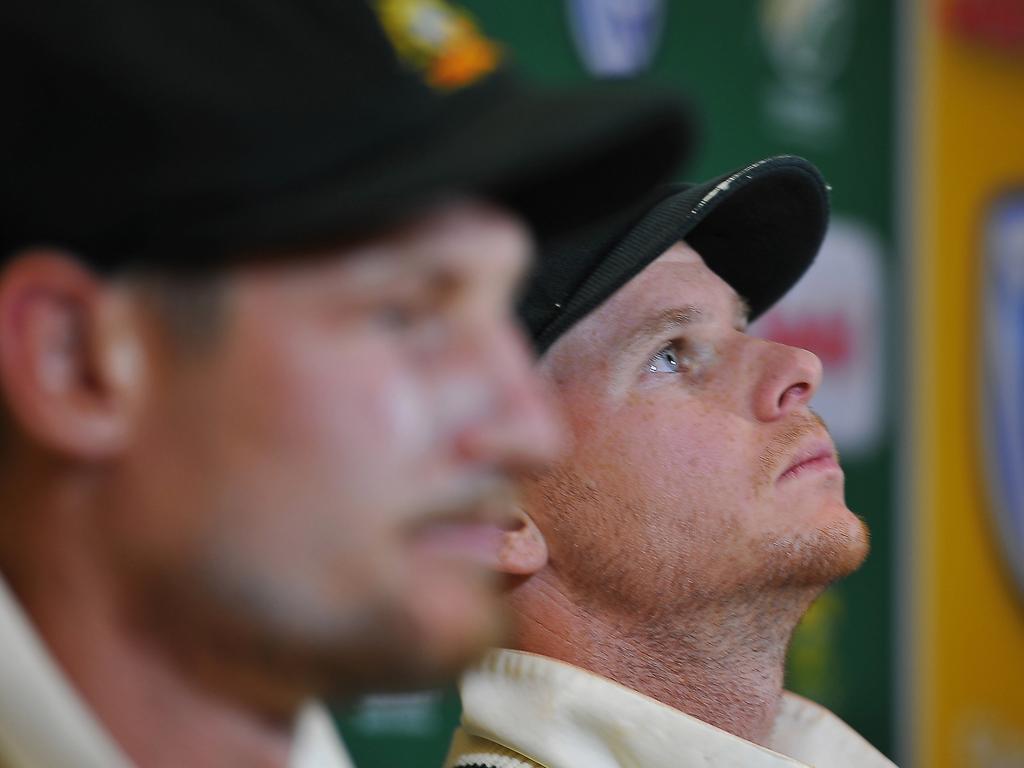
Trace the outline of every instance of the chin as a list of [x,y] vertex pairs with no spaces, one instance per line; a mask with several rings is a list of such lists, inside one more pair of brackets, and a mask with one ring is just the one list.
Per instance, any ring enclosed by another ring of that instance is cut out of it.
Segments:
[[[226,571],[222,557],[197,581],[175,579],[170,597],[178,597],[182,611],[168,612],[168,600],[155,601],[158,617],[165,628],[172,612],[177,618],[170,628],[190,627],[185,642],[201,637],[214,648],[220,677],[258,680],[260,690],[280,690],[297,699],[319,696],[344,700],[377,690],[410,690],[450,681],[481,652],[504,638],[504,622],[496,587],[483,568],[450,562],[407,563],[401,575],[393,571],[385,589],[347,591],[345,599],[313,589],[303,580],[288,582],[253,563]],[[381,584],[382,579],[366,578],[367,583]],[[189,610],[188,621],[180,619]]]
[[769,543],[767,555],[770,563],[770,581],[780,586],[826,586],[856,571],[864,561],[869,551],[869,532],[864,522],[841,502],[835,502],[820,510],[812,522]]
[[450,584],[440,584],[435,577],[425,577],[399,600],[351,618],[344,630],[330,638],[321,636],[306,658],[314,695],[344,700],[375,691],[406,691],[436,686],[450,682],[489,647],[501,642],[506,637],[504,617],[496,597],[490,591],[478,592],[463,584],[453,590]]
[[412,630],[408,652],[418,670],[421,684],[427,685],[448,682],[489,647],[500,644],[507,638],[507,621],[494,581],[489,573],[483,572],[476,566],[440,568],[428,576],[422,574],[410,595],[409,614],[412,620]]

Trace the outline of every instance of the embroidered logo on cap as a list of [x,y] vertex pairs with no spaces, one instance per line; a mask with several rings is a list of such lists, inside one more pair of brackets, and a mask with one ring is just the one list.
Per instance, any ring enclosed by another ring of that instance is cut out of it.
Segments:
[[454,90],[471,84],[494,71],[500,62],[502,55],[500,47],[482,34],[468,13],[441,0],[377,0],[374,4],[384,30],[402,61],[418,71],[430,86],[443,90]]

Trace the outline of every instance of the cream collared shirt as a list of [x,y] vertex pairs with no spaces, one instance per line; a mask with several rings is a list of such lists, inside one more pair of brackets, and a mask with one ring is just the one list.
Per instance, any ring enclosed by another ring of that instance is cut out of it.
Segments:
[[[5,582],[0,577],[0,768],[132,768],[132,764],[72,687],[48,652]],[[290,765],[294,768],[350,768],[351,764],[326,712],[320,706],[308,705],[300,715]]]
[[463,706],[462,726],[457,730],[444,768],[639,768],[735,768],[894,768],[892,763],[828,710],[792,694],[785,693],[769,748],[756,745],[600,676],[545,657],[497,648],[488,653],[480,664],[464,674],[460,684]]

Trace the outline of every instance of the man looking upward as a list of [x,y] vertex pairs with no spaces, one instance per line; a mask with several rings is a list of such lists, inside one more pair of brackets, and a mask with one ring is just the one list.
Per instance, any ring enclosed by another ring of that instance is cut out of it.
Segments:
[[523,315],[542,354],[540,369],[555,388],[567,416],[572,448],[555,466],[530,476],[524,486],[520,524],[506,533],[494,556],[498,569],[516,577],[505,596],[518,622],[512,650],[494,650],[462,679],[463,721],[449,755],[448,766],[489,768],[660,766],[887,766],[889,762],[829,712],[782,691],[784,660],[790,634],[824,586],[856,569],[868,552],[868,531],[843,502],[843,477],[831,438],[809,405],[821,378],[821,362],[810,352],[749,336],[746,324],[780,298],[809,266],[824,236],[828,213],[827,190],[815,168],[795,157],[767,159],[702,185],[677,185],[663,189],[628,214],[576,234],[546,252],[523,303]]

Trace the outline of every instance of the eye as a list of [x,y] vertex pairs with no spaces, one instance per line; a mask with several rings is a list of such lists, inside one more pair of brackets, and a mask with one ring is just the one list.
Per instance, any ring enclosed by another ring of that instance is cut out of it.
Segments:
[[451,314],[457,294],[455,281],[446,274],[430,275],[402,282],[389,288],[384,294],[378,296],[372,310],[372,321],[383,330],[400,333],[419,332],[425,328],[432,329]]
[[409,303],[393,303],[375,308],[372,317],[374,323],[380,328],[391,331],[402,331],[407,330],[414,326],[421,315],[417,308]]
[[382,303],[375,307],[370,317],[370,321],[376,330],[381,333],[392,342],[402,345],[405,352],[419,355],[435,353],[445,345],[450,338],[449,330],[453,319],[447,309],[428,299],[401,299]]
[[443,313],[444,307],[431,293],[420,291],[403,291],[387,297],[383,297],[372,307],[370,317],[373,323],[382,330],[393,333],[406,333],[417,330],[436,321]]
[[679,373],[681,368],[678,352],[675,345],[667,345],[649,359],[648,368],[651,373]]

